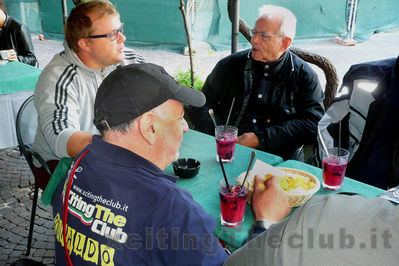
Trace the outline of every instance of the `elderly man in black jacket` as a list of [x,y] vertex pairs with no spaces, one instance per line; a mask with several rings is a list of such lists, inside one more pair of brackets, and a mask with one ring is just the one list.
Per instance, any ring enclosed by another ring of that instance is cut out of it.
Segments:
[[291,52],[287,50],[295,36],[296,24],[296,19],[292,12],[284,8],[270,5],[266,5],[260,8],[260,15],[251,31],[251,39],[252,49],[239,52],[222,59],[216,66],[208,77],[202,90],[207,100],[206,106],[199,108],[191,108],[188,112],[196,129],[208,134],[214,134],[214,128],[208,113],[209,108],[213,108],[218,124],[225,124],[232,101],[235,99],[229,124],[238,127],[239,132],[238,143],[249,147],[256,148],[284,157],[285,159],[290,158],[297,148],[302,144],[314,142],[318,122],[324,113],[322,101],[324,97],[317,75],[308,64]]

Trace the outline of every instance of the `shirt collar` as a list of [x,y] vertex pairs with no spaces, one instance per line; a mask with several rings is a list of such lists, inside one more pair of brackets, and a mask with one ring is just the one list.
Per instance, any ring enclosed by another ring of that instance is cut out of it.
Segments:
[[131,151],[104,141],[99,135],[94,135],[92,143],[88,147],[90,150],[90,152],[96,153],[97,156],[102,157],[104,161],[108,161],[114,164],[125,165],[123,166],[134,168],[143,168],[162,178],[165,178],[175,183],[177,182],[178,178],[177,176],[172,176],[167,174],[157,166],[151,162],[135,153]]
[[263,62],[257,61],[252,59],[253,66],[255,71],[263,72],[267,72],[273,75],[274,75],[279,72],[284,64],[284,63],[288,57],[288,53],[289,52],[285,51],[282,56],[278,59],[272,62]]

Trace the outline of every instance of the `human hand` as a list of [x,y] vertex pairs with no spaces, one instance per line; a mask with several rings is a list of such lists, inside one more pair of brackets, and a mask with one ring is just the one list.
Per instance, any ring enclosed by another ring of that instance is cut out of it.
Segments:
[[249,133],[245,133],[237,137],[237,143],[242,145],[245,146],[252,148],[257,148],[259,145],[260,144],[257,136],[252,132],[247,132]]
[[279,222],[288,215],[291,209],[287,195],[278,186],[278,179],[274,176],[264,182],[257,174],[254,181],[254,191],[252,197],[252,210],[256,220],[261,220],[265,219],[269,221],[274,223]]
[[9,49],[8,52],[8,60],[11,61],[19,61],[17,57],[17,56],[16,52],[12,49]]

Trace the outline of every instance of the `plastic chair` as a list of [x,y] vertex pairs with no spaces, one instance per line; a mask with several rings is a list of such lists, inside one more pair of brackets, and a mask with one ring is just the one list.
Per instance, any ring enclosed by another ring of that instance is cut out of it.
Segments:
[[[38,153],[34,151],[30,145],[32,140],[29,141],[27,131],[32,130],[36,131],[37,125],[37,113],[35,108],[33,104],[33,95],[24,101],[19,110],[17,115],[16,122],[16,133],[20,151],[24,156],[33,174],[33,168],[34,166],[33,161],[34,157],[44,168],[50,177],[51,175],[51,171],[48,165]],[[30,224],[29,231],[28,240],[26,250],[26,255],[29,255],[31,246],[34,225],[37,203],[38,196],[38,192],[39,188],[35,181],[34,191],[34,195],[32,204]],[[33,113],[34,118],[31,117]],[[29,114],[28,118],[26,114]]]

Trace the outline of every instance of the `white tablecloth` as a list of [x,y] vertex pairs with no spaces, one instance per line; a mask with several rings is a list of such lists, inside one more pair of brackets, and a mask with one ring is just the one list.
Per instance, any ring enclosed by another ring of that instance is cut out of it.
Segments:
[[[22,104],[28,97],[35,92],[31,90],[29,91],[25,91],[7,94],[0,94],[0,149],[4,148],[18,145],[16,134],[15,126],[15,122],[17,115],[19,109]],[[25,118],[23,119],[25,120],[27,115],[33,118],[27,120],[34,125],[27,127],[26,126],[22,126],[25,130],[22,131],[24,140],[26,139],[25,143],[32,143],[36,132],[36,128],[35,123],[37,126],[37,116],[36,111],[28,109],[24,114]]]

